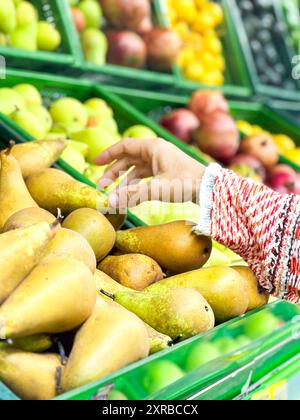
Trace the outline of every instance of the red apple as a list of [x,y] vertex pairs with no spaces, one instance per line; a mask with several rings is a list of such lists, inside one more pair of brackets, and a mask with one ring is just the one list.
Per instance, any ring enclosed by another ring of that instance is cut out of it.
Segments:
[[190,110],[195,113],[201,122],[202,118],[208,114],[215,112],[219,112],[228,113],[229,111],[229,107],[227,102],[225,98],[221,92],[216,91],[212,91],[198,90],[192,96],[189,105]]
[[210,155],[214,158],[227,163],[237,152],[239,147],[239,133],[234,120],[227,114],[222,112],[214,112],[216,113],[209,114],[203,117],[200,127],[194,134],[194,138],[198,145],[201,151]]
[[142,68],[145,66],[147,53],[146,46],[142,38],[137,34],[133,32],[125,31],[111,30],[106,33],[109,47],[108,46],[107,61],[108,63],[113,64],[129,67],[136,68]]
[[171,112],[163,117],[160,121],[160,124],[165,128],[184,142],[189,144],[193,139],[193,132],[200,126],[198,119],[195,114],[190,111],[186,109],[182,108]]
[[261,179],[263,183],[266,179],[266,171],[264,167],[260,161],[254,157],[250,155],[244,154],[238,154],[231,159],[230,164],[230,166],[239,165],[246,165],[254,170],[257,175],[261,178]]
[[173,31],[167,28],[155,27],[148,33],[144,37],[147,46],[148,58],[148,64],[151,69],[159,71],[171,71],[172,67],[175,63],[178,55],[182,46],[182,43],[178,35]]
[[150,4],[148,0],[99,0],[105,17],[111,25],[117,28],[131,30],[136,31],[139,26],[144,19],[151,16],[151,8]]
[[299,181],[296,186],[297,173],[289,166],[284,164],[279,164],[274,167],[269,173],[268,180],[270,187],[274,189],[275,191],[288,194],[294,192],[295,188],[299,191]]
[[260,161],[267,169],[271,169],[273,167],[278,163],[279,155],[277,147],[273,139],[270,135],[266,133],[261,134],[253,135],[243,139],[241,144],[240,151],[243,153],[248,154],[254,157]]
[[71,12],[72,14],[73,21],[76,28],[79,33],[83,31],[86,27],[86,20],[85,16],[81,10],[77,8],[72,8]]

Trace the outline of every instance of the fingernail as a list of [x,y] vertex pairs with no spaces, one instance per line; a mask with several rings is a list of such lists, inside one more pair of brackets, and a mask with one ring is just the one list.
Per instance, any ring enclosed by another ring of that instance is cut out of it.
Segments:
[[109,199],[110,206],[113,208],[117,208],[118,207],[119,199],[118,194],[115,192],[114,192],[110,194]]

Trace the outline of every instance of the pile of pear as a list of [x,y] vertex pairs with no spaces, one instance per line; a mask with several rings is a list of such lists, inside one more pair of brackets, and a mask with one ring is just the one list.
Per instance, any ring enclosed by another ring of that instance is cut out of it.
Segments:
[[30,1],[18,0],[0,0],[0,47],[10,47],[27,51],[34,52],[40,50],[50,52],[56,51],[60,46],[62,41],[60,33],[52,23],[39,19],[38,10]]
[[151,227],[143,227],[127,230],[119,230],[124,222],[124,215],[105,215],[108,209],[108,197],[95,189],[79,182],[67,174],[51,167],[67,147],[64,140],[45,140],[13,145],[1,152],[0,191],[0,380],[21,398],[29,400],[49,400],[60,394],[102,378],[153,353],[166,349],[178,341],[209,331],[218,323],[231,319],[266,303],[268,298],[258,287],[256,279],[249,269],[223,267],[201,268],[209,258],[211,250],[211,239],[194,235],[191,224],[182,221]]

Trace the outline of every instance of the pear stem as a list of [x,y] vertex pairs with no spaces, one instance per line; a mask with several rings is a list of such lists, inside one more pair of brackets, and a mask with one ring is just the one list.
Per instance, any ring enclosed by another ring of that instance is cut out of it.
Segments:
[[4,151],[5,155],[10,155],[12,149],[16,144],[17,143],[13,140],[10,140],[9,143],[8,148]]
[[57,217],[55,221],[51,224],[51,229],[55,229],[64,219],[64,217],[63,217],[60,209],[58,207],[57,212]]
[[64,347],[61,341],[57,338],[53,340],[57,345],[59,354],[61,359],[61,363],[64,367],[67,363],[67,359]]
[[178,336],[168,342],[168,344],[170,347],[180,342],[182,338],[182,335],[178,335]]
[[100,289],[100,293],[101,293],[107,297],[113,300],[115,300],[115,296],[112,294],[103,290],[104,289]]

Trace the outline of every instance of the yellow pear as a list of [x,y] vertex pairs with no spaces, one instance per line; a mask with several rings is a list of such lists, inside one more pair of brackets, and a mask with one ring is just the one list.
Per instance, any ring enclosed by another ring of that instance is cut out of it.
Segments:
[[124,286],[136,290],[141,291],[152,284],[164,278],[164,275],[159,265],[151,258],[145,255],[139,254],[126,254],[128,255],[114,256],[108,256],[99,264],[99,269]]
[[24,178],[27,178],[28,176],[36,174],[43,170],[52,166],[58,159],[66,147],[67,143],[65,140],[42,140],[38,141],[34,141],[15,145],[11,148],[10,154],[15,157],[19,164]]
[[94,273],[96,269],[96,259],[93,250],[85,238],[78,233],[74,231],[67,229],[61,228],[57,233],[55,237],[50,241],[43,255],[42,261],[46,263],[49,260],[59,257],[67,257],[75,259],[82,262]]
[[77,333],[72,351],[62,378],[62,387],[63,391],[68,391],[99,379],[120,369],[132,363],[148,356],[149,352],[149,341],[147,332],[145,326],[139,318],[116,303],[103,297],[99,296],[93,312],[91,316]]
[[53,343],[50,335],[45,334],[36,335],[12,340],[11,339],[4,341],[0,341],[0,348],[14,347],[13,348],[28,352],[42,353],[48,350],[52,347]]
[[209,238],[202,236],[198,236],[193,233],[191,224],[184,221],[178,221],[161,225],[141,227],[117,232],[116,247],[126,253],[135,253],[144,254],[152,258],[163,268],[174,274],[180,273],[200,268],[206,263],[209,258],[211,252],[212,244]]
[[78,209],[83,208],[89,208],[103,212],[108,210],[109,206],[108,197],[104,194],[91,187],[76,180],[70,176],[57,169],[50,168],[42,171],[38,174],[28,177],[26,181],[29,191],[40,207],[44,208],[55,215],[59,207],[65,216]]
[[28,227],[41,222],[46,222],[50,224],[55,222],[56,218],[50,213],[43,209],[36,207],[32,207],[34,208],[29,208],[21,210],[13,214],[6,222],[3,228],[3,232],[7,232],[11,230],[23,228]]
[[24,337],[42,333],[59,333],[71,330],[81,325],[90,315],[93,309],[97,295],[92,274],[86,265],[79,261],[69,258],[54,258],[38,265],[10,296],[0,308],[0,339]]
[[39,262],[50,240],[54,235],[56,231],[55,224],[52,226],[45,222],[43,222],[24,228],[14,230],[0,235],[0,263],[1,267],[0,276],[0,304],[4,302],[12,292],[24,279]]
[[4,349],[0,349],[0,380],[10,388],[16,395],[25,400],[51,400],[56,396],[59,387],[58,378],[60,377],[62,368],[59,356],[54,354],[38,354],[26,352],[20,350],[9,348]]
[[38,207],[28,191],[24,182],[20,167],[16,159],[8,153],[2,151],[1,156],[0,185],[0,231],[2,231],[4,225],[10,216],[22,209],[33,207]]
[[168,336],[160,333],[147,324],[145,322],[144,325],[145,325],[147,330],[150,343],[150,354],[153,354],[159,352],[168,348],[173,344],[173,340]]
[[248,306],[247,311],[249,311],[260,308],[268,303],[270,296],[268,293],[261,288],[255,275],[251,269],[245,266],[233,266],[232,268],[236,271],[242,276],[246,283],[248,288],[249,302]]
[[155,291],[158,292],[165,287],[172,288],[195,288],[206,299],[212,308],[218,323],[221,323],[244,314],[247,310],[249,302],[248,289],[245,280],[241,277],[239,273],[231,268],[222,266],[220,267],[215,267],[205,268],[185,273],[180,274],[176,276],[168,278],[152,285],[145,290]]
[[119,283],[114,280],[106,274],[100,270],[96,270],[94,274],[94,280],[96,287],[97,291],[100,293],[101,290],[104,290],[109,293],[112,294],[119,291],[131,291],[131,289],[123,286]]
[[93,209],[83,208],[74,211],[65,219],[62,225],[65,228],[73,230],[82,235],[89,243],[93,249],[96,256],[97,261],[100,261],[107,256],[114,246],[116,238],[116,232],[111,224],[104,215]]
[[130,311],[134,313],[154,329],[161,333],[169,336],[174,339],[180,337],[185,339],[204,332],[208,331],[214,327],[215,320],[214,315],[209,305],[199,292],[194,289],[188,288],[174,288],[162,287],[157,291],[145,291],[141,292],[133,291],[124,291],[116,292],[112,297],[114,301],[120,304]]

